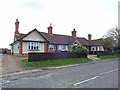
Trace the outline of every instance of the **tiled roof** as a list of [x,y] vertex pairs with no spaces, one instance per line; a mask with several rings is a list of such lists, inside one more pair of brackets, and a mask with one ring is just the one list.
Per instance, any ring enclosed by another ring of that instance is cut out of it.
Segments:
[[16,36],[16,40],[19,40],[27,34],[24,34],[20,33],[20,34]]
[[83,45],[89,45],[88,41],[84,38],[76,37],[64,35],[54,34],[50,34],[42,32],[40,32],[41,35],[47,39],[50,43],[61,44],[72,44],[77,40]]
[[89,41],[90,45],[97,46],[97,45],[101,45],[102,39],[98,39],[94,40],[91,40]]
[[[75,37],[66,35],[52,34],[47,33],[43,32],[40,32],[36,31],[41,35],[48,41],[50,42],[48,43],[61,44],[73,44],[76,40],[80,42],[79,43],[86,46],[95,45],[100,45],[101,43],[101,39],[94,40],[90,40],[90,41],[84,38],[80,37]],[[20,40],[21,39],[25,36],[29,34],[24,34],[20,33],[19,36],[16,36],[16,40]],[[33,31],[29,32],[30,33]]]

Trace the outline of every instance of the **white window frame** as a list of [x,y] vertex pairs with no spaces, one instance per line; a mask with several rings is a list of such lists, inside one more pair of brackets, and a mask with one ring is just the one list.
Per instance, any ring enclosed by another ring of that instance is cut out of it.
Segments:
[[103,51],[104,50],[103,46],[99,46],[99,51]]
[[66,50],[66,45],[61,45],[61,50]]
[[40,50],[40,43],[38,42],[28,42],[28,50]]
[[49,44],[49,50],[56,50],[56,45],[52,44]]
[[[96,46],[92,46],[91,48],[91,52],[92,51],[96,51]],[[94,47],[94,50],[93,49]]]
[[80,45],[79,41],[76,40],[73,44],[74,45]]

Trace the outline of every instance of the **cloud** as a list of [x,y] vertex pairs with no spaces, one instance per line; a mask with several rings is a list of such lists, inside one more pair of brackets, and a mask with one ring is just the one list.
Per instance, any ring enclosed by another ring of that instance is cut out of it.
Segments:
[[21,4],[23,7],[30,8],[36,10],[43,9],[43,7],[39,2],[31,1],[27,1]]

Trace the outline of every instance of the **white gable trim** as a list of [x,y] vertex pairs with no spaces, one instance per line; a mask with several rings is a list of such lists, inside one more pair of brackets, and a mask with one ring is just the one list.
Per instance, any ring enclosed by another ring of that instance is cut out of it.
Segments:
[[29,33],[24,37],[23,36],[22,40],[33,41],[47,41],[35,30]]
[[78,45],[80,45],[80,43],[77,39],[76,41],[74,41],[73,45],[76,45],[75,43],[77,42],[77,46]]

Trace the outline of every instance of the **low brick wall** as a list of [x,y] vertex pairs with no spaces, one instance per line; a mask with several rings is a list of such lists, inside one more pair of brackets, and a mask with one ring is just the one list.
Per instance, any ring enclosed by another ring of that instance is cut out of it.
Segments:
[[48,60],[54,60],[58,59],[71,58],[84,58],[88,56],[85,54],[81,54],[69,52],[57,52],[55,53],[28,53],[28,61],[30,62],[35,61]]

